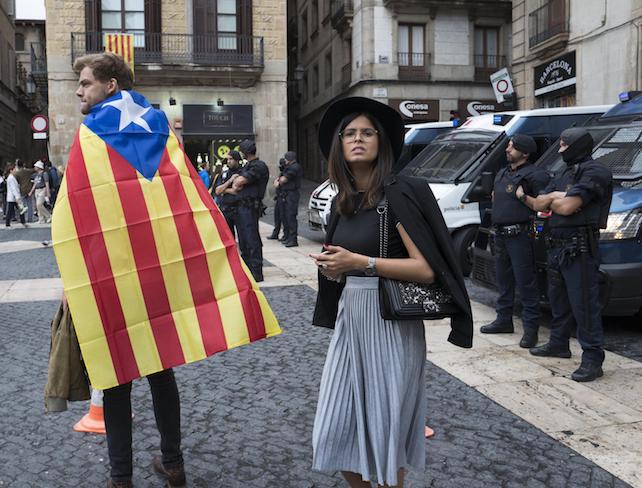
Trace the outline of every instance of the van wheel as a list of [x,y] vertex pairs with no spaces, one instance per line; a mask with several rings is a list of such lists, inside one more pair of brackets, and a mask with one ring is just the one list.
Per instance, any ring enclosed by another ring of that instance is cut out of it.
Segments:
[[456,256],[458,257],[464,276],[469,276],[472,269],[472,252],[477,232],[477,226],[468,226],[456,232],[453,236],[453,242]]

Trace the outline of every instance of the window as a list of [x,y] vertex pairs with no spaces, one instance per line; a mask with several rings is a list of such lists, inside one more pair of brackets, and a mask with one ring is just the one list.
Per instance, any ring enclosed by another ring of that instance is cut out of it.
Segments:
[[312,91],[312,95],[315,96],[319,94],[319,67],[316,63],[313,67]]
[[302,90],[303,90],[302,96],[303,102],[307,102],[308,98],[309,85],[308,80],[308,72],[306,71],[303,76],[303,86]]
[[307,46],[308,36],[308,21],[307,8],[301,15],[301,35],[300,37],[302,41],[302,48],[305,48]]
[[236,35],[237,29],[237,9],[236,0],[217,0],[217,32],[219,33],[218,42],[218,49],[225,49],[236,50],[237,46],[237,39]]
[[103,31],[108,32],[121,32],[134,34],[134,47],[145,47],[145,0],[102,0],[100,4],[101,6],[100,19]]
[[499,68],[501,64],[499,58],[499,29],[495,27],[483,27],[475,26],[474,62],[475,67],[484,68]]
[[313,37],[318,31],[319,15],[319,7],[318,0],[312,0],[311,5],[311,14],[310,18],[311,20],[311,25],[310,30]]
[[332,64],[332,52],[331,50],[326,53],[325,58],[324,76],[325,78],[325,87],[327,88],[331,86],[332,84],[333,73],[332,72],[333,69]]
[[425,65],[424,42],[424,25],[403,24],[399,24],[398,39],[398,65],[404,67],[419,67],[423,68]]
[[15,36],[15,49],[17,52],[21,52],[25,51],[25,41],[24,34],[20,33],[16,33]]

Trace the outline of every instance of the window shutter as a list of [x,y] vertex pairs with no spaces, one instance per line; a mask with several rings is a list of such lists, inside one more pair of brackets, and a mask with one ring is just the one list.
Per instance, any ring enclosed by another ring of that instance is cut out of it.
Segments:
[[98,52],[102,50],[102,41],[100,15],[101,4],[100,0],[85,0],[85,42],[86,52]]
[[160,53],[161,49],[161,36],[162,28],[161,5],[161,0],[145,0],[145,50],[153,52]]
[[253,29],[252,28],[252,0],[237,0],[238,24],[238,31],[239,35],[244,36],[252,36]]

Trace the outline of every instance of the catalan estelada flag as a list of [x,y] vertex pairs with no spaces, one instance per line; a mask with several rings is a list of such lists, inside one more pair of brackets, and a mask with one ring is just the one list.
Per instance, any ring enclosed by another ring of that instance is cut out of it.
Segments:
[[130,67],[133,73],[134,71],[134,34],[114,33],[105,33],[103,41],[105,52],[111,52],[121,56]]
[[162,111],[153,109],[143,96],[133,91],[122,91],[93,107],[81,125],[73,144],[55,208],[52,227],[53,245],[84,360],[94,389],[106,389],[164,369],[196,361],[225,350],[278,334],[281,330],[271,309],[239,256],[231,231],[185,154]]

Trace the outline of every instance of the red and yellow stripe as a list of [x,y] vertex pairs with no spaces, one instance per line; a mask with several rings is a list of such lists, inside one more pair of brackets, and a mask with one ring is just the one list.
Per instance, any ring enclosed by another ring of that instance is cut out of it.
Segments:
[[106,389],[164,369],[199,360],[216,353],[280,333],[274,314],[238,254],[233,236],[185,155],[175,135],[171,131],[157,174],[150,182],[85,125],[81,125],[73,145],[54,214],[52,234],[56,256],[84,359],[94,388]]
[[103,41],[105,52],[111,52],[121,56],[130,67],[133,73],[134,69],[134,34],[114,33],[105,33]]

